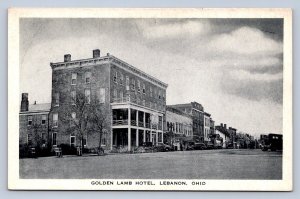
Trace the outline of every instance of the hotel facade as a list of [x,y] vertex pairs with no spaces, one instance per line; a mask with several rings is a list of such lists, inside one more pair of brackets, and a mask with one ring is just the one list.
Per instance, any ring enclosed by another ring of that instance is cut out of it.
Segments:
[[[72,101],[79,93],[84,93],[87,100],[97,99],[102,107],[107,110],[104,128],[105,133],[102,137],[101,144],[104,149],[109,150],[113,150],[113,148],[120,148],[130,151],[139,146],[144,142],[152,142],[153,146],[163,142],[165,124],[166,100],[166,94],[167,84],[147,74],[127,63],[109,54],[105,56],[100,57],[100,50],[97,49],[93,51],[93,58],[77,60],[72,61],[70,54],[64,55],[64,62],[51,63],[52,73],[52,94],[50,118],[50,125],[51,137],[53,146],[57,146],[61,144],[69,144],[72,146],[80,146],[79,140],[74,133],[68,131],[63,118],[68,107],[73,106]],[[98,147],[100,137],[97,133],[90,132],[84,135],[84,147],[89,148]],[[72,117],[76,117],[76,113],[72,113]]]

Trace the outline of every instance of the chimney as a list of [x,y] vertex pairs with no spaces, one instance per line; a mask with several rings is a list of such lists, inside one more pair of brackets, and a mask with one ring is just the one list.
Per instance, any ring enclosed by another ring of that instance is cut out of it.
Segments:
[[224,128],[227,129],[227,124],[224,124]]
[[64,57],[64,62],[68,62],[71,61],[71,54],[65,54]]
[[100,50],[99,49],[95,49],[94,51],[93,49],[93,58],[97,58],[100,57]]
[[38,104],[36,103],[38,102],[34,101],[34,105]]
[[110,53],[107,53],[107,56],[110,56]]
[[221,123],[220,126],[223,127],[223,123]]
[[29,104],[28,97],[28,93],[22,93],[21,108],[20,112],[21,110],[21,112],[28,111]]

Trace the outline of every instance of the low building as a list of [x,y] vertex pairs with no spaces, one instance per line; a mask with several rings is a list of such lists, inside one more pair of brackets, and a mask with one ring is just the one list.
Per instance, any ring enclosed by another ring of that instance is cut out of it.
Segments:
[[29,104],[28,93],[22,93],[21,107],[19,114],[19,141],[20,151],[23,148],[29,147],[42,148],[46,148],[50,143],[48,142],[49,138],[49,114],[51,105],[50,103],[38,104],[35,101],[34,104]]
[[229,145],[230,142],[231,144],[231,137],[226,124],[221,123],[220,126],[215,126],[215,133],[218,138],[220,138],[217,140],[221,142],[220,143],[224,149],[225,148]]

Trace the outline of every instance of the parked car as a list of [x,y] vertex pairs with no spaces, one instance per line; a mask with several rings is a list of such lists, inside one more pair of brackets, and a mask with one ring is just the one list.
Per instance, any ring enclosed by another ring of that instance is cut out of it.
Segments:
[[158,143],[158,145],[154,147],[155,149],[155,151],[162,152],[173,151],[173,148],[170,146],[166,144],[162,143]]
[[186,143],[186,150],[194,150],[195,144],[193,141],[190,141]]
[[214,144],[210,142],[208,142],[206,146],[206,149],[214,149]]
[[206,145],[203,143],[195,143],[194,145],[194,149],[197,150],[202,150],[206,149]]
[[226,149],[233,149],[234,148],[232,143],[229,143],[226,147]]

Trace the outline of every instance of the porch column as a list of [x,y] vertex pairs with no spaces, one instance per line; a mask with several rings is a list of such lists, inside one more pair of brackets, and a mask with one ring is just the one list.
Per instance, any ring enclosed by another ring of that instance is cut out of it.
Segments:
[[146,130],[144,130],[143,133],[143,142],[146,142]]
[[131,151],[131,124],[130,126],[131,122],[131,110],[129,106],[128,111],[128,151]]
[[158,145],[158,131],[156,131],[156,145]]
[[164,143],[164,119],[162,114],[162,136],[161,140],[162,138],[162,143]]
[[145,117],[146,113],[144,111],[143,114],[144,112],[143,116],[143,120],[144,128],[146,128],[146,118]]
[[138,115],[139,111],[137,109],[136,111],[136,124],[138,128],[139,126],[139,119],[138,117],[139,113]]
[[138,148],[139,144],[139,129],[137,129],[136,132],[136,145]]

